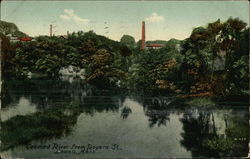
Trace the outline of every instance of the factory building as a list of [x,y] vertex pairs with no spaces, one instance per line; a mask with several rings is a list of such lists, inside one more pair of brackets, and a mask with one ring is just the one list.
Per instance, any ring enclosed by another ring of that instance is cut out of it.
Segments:
[[164,46],[163,44],[150,44],[146,45],[146,36],[145,25],[145,21],[142,21],[142,27],[141,42],[141,50],[144,50],[150,48],[156,49],[160,48]]

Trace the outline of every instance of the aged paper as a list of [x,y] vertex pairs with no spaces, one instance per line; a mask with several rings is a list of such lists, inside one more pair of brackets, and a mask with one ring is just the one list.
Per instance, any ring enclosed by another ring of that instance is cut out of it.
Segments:
[[21,158],[29,159],[38,158],[54,159],[61,158],[69,159],[78,158],[146,158],[247,157],[249,153],[248,143],[249,137],[249,1],[104,1],[57,1],[23,0],[19,1],[3,0],[1,4],[0,38],[1,48],[1,106],[0,157],[4,159]]

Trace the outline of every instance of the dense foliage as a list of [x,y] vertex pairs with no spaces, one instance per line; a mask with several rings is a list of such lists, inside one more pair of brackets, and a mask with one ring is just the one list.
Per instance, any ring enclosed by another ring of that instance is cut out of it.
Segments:
[[35,41],[27,42],[9,43],[7,38],[2,35],[3,39],[3,72],[5,76],[27,77],[29,72],[43,74],[47,76],[55,78],[59,77],[59,70],[64,67],[73,66],[86,70],[85,79],[90,83],[99,87],[119,87],[133,89],[147,89],[166,90],[171,92],[187,94],[191,96],[209,96],[224,97],[232,95],[242,95],[247,94],[248,86],[248,48],[249,30],[246,23],[237,18],[235,19],[229,18],[225,23],[218,20],[205,26],[194,28],[190,36],[186,39],[182,41],[171,39],[168,41],[148,41],[146,44],[157,43],[165,45],[159,49],[152,49],[140,50],[140,40],[136,43],[133,37],[125,34],[118,43],[103,36],[95,34],[93,31],[85,32],[80,31],[76,33],[69,34],[67,38],[61,37],[56,37],[40,36],[35,38]]
[[130,86],[135,87],[133,88],[160,89],[176,90],[176,89],[174,85],[181,81],[178,81],[179,71],[182,61],[182,56],[178,50],[174,47],[166,44],[166,46],[162,48],[158,49],[149,49],[142,52],[139,49],[134,51],[138,53],[136,53],[132,55],[131,60],[131,65],[129,70],[129,74],[130,76],[128,82],[130,82]]
[[210,23],[205,27],[201,27],[195,28],[191,34],[191,36],[184,41],[182,53],[184,54],[183,71],[186,75],[185,81],[187,81],[186,85],[188,89],[192,92],[207,92],[221,96],[223,96],[237,92],[239,93],[242,88],[248,90],[248,48],[249,30],[246,23],[237,18],[235,19],[230,18],[225,22],[223,23],[218,20],[212,23]]
[[[40,37],[35,38],[35,41],[27,42],[23,42],[13,43],[12,46],[16,48],[10,53],[8,52],[4,52],[4,55],[13,54],[12,58],[5,58],[4,61],[5,63],[3,71],[5,77],[10,76],[15,76],[19,78],[27,76],[29,72],[42,74],[46,74],[48,76],[57,78],[59,75],[59,70],[70,65],[75,66],[81,68],[87,69],[87,76],[86,74],[88,80],[94,80],[99,79],[101,74],[107,74],[101,71],[114,70],[120,72],[124,72],[126,68],[122,66],[126,60],[124,60],[131,52],[129,48],[119,43],[102,36],[97,35],[91,31],[86,33],[81,32],[69,34],[68,38],[58,37],[38,36]],[[101,78],[110,77],[115,77],[118,75],[114,72],[107,75],[102,76]],[[98,76],[97,73],[97,72],[101,73]],[[4,40],[5,42],[8,40]]]
[[135,41],[134,37],[133,37],[129,35],[123,35],[121,39],[120,40],[121,43],[127,45],[129,47],[133,48],[135,45]]

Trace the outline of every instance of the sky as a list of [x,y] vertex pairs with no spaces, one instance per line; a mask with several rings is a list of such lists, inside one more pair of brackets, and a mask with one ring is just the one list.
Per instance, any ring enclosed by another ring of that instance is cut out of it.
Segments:
[[37,1],[29,1],[25,0],[19,1],[7,1],[3,0],[1,4],[1,20],[15,23],[20,30],[31,36],[45,35],[49,35],[49,25],[53,24],[53,33],[56,35],[66,35],[67,31],[72,32],[82,31],[86,32],[92,30],[96,33],[106,36],[114,40],[119,40],[125,34],[131,35],[138,41],[141,37],[141,22],[145,20],[146,26],[146,40],[167,40],[174,38],[182,40],[190,36],[193,28],[200,26],[205,26],[207,23],[216,21],[218,19],[225,21],[230,17],[236,18],[237,17],[249,24],[249,1],[91,1]]

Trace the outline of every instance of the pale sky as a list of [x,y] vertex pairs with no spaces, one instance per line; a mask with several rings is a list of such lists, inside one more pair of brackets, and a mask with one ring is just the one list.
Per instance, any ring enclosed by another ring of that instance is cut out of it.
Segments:
[[34,1],[25,1],[3,1],[1,4],[1,20],[15,23],[19,28],[22,31],[31,36],[45,35],[49,35],[49,24],[53,24],[54,28],[53,29],[55,35],[65,35],[67,31],[72,32],[81,30],[85,32],[91,30],[97,33],[108,37],[114,40],[119,40],[125,34],[132,35],[138,41],[141,37],[141,21],[146,20],[146,40],[167,40],[174,38],[182,40],[189,36],[193,28],[215,21],[220,18],[222,22],[226,20],[230,17],[238,17],[249,24],[249,1],[122,1],[64,1]]

